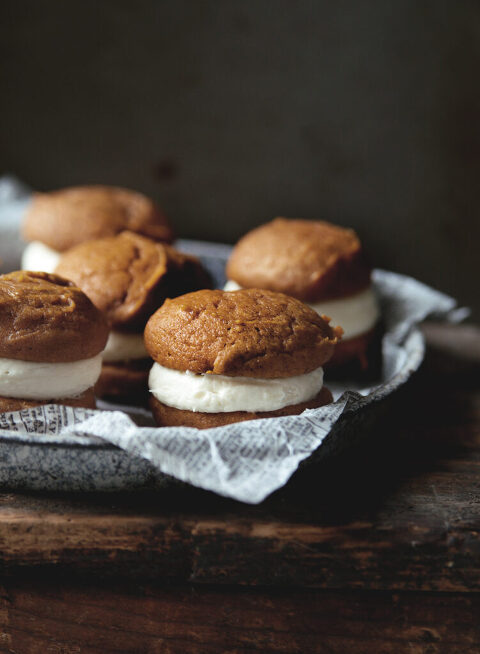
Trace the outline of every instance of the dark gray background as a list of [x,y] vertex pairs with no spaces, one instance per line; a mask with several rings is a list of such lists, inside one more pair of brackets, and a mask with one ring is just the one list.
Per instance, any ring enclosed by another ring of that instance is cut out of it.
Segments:
[[480,165],[480,3],[471,0],[421,1],[232,0],[106,1],[20,1],[0,3],[1,129],[0,172],[13,172],[39,190],[95,182],[123,185],[146,192],[159,200],[181,236],[231,242],[251,227],[279,215],[326,219],[358,229],[376,265],[410,274],[478,308]]

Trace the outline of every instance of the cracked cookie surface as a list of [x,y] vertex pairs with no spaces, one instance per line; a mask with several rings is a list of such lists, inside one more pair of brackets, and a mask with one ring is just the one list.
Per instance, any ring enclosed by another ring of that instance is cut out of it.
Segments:
[[369,286],[371,269],[365,258],[360,241],[354,231],[325,222],[296,219],[278,218],[249,232],[235,246],[227,265],[227,277],[245,288],[263,288],[286,293],[304,301],[311,302],[338,298],[354,294]]
[[17,271],[0,276],[0,357],[36,362],[67,362],[90,358],[96,355],[104,348],[108,334],[108,327],[104,317],[85,294],[73,283],[57,275],[39,272]]
[[148,318],[166,299],[193,290],[208,287],[210,283],[209,277],[198,260],[192,256],[184,254],[165,244],[156,242],[132,232],[126,231],[116,236],[83,243],[63,254],[55,271],[76,283],[105,314],[112,327],[137,332],[142,331]]
[[151,200],[142,194],[128,189],[98,185],[75,187],[44,193],[36,193],[26,214],[22,229],[23,235],[27,241],[39,241],[56,250],[62,252],[84,241],[111,236],[127,229],[156,240],[168,242],[173,241],[173,232],[160,208]]
[[169,300],[149,319],[145,331],[145,346],[154,360],[165,367],[192,372],[263,378],[279,378],[305,374],[321,366],[331,357],[342,330],[330,327],[326,319],[298,300],[280,293],[255,289],[231,292],[202,290]]

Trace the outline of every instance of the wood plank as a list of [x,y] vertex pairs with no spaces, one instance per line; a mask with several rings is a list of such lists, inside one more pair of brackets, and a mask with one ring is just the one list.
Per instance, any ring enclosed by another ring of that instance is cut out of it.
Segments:
[[[156,578],[179,582],[342,588],[461,591],[478,590],[480,581],[480,391],[478,387],[478,364],[468,358],[453,357],[444,349],[431,355],[422,372],[393,398],[388,413],[356,451],[302,469],[288,485],[258,507],[249,507],[189,487],[174,487],[153,493],[73,495],[0,494],[0,573],[16,574],[19,569],[62,569],[105,576],[123,575],[141,579]],[[458,350],[461,330],[448,328]]]
[[159,588],[150,584],[115,585],[107,590],[96,584],[65,583],[57,580],[36,579],[31,581],[22,580],[3,585],[0,595],[0,651],[14,654],[55,652],[93,654],[152,652],[191,654],[261,652],[265,654],[272,653],[394,653],[477,654],[480,648],[480,597],[476,595],[449,596],[426,593],[350,593],[326,591],[282,591],[215,589],[203,587]]

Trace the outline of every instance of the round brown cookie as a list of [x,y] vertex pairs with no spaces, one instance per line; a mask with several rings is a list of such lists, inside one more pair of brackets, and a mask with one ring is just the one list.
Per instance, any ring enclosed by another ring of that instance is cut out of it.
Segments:
[[95,398],[93,388],[85,390],[82,394],[73,397],[45,400],[30,400],[4,397],[0,397],[0,413],[17,411],[36,407],[47,404],[59,404],[69,406],[96,409]]
[[125,231],[115,236],[82,243],[63,254],[56,269],[59,274],[74,281],[90,298],[97,307],[104,312],[112,327],[132,331],[142,331],[148,318],[164,301],[167,297],[174,297],[183,293],[211,286],[210,278],[197,258],[179,252],[173,248],[129,231]]
[[248,289],[234,292],[204,290],[167,300],[148,321],[144,335],[145,345],[152,358],[165,367],[197,373],[210,373],[226,375],[265,378],[280,378],[305,374],[321,366],[332,356],[335,345],[342,332],[341,328],[333,328],[312,309],[294,298],[278,293],[256,289]]
[[90,358],[100,353],[105,346],[108,335],[108,325],[103,315],[83,292],[71,282],[57,275],[38,272],[17,271],[0,276],[0,357],[35,362],[70,362]]
[[149,396],[148,385],[148,376],[152,363],[151,359],[142,359],[141,361],[131,362],[126,362],[121,364],[103,363],[100,376],[95,387],[95,392],[97,396],[107,399],[111,398],[116,401],[126,403],[147,405]]
[[298,415],[306,409],[317,408],[332,402],[333,398],[331,392],[324,386],[314,399],[309,401],[285,407],[276,411],[266,412],[244,412],[240,411],[217,413],[205,413],[182,410],[167,406],[153,397],[149,401],[157,426],[187,426],[202,429],[221,426],[242,421],[291,415]]
[[142,234],[155,240],[173,242],[173,232],[160,208],[144,195],[127,189],[99,185],[95,186],[74,187],[46,193],[39,193],[35,195],[25,217],[22,229],[23,236],[28,241],[39,241],[56,250],[62,252],[84,241],[114,235],[127,229]]
[[288,294],[307,302],[316,302],[355,294],[369,286],[371,269],[365,258],[360,241],[353,230],[339,227],[326,222],[295,219],[278,218],[249,232],[235,246],[227,265],[227,277],[245,288],[264,288]]

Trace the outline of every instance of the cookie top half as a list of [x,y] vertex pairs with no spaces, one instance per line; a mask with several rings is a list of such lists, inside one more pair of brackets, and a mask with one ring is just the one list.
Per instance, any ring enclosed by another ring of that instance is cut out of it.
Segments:
[[62,252],[84,241],[114,235],[125,230],[130,230],[159,241],[172,242],[173,233],[164,214],[154,202],[140,193],[121,188],[97,185],[93,186],[74,187],[46,193],[36,193],[25,217],[22,229],[23,236],[28,241],[40,241],[55,250]]
[[103,311],[112,327],[129,331],[143,331],[147,319],[167,298],[211,286],[209,275],[196,257],[184,254],[165,244],[154,241],[127,230],[115,236],[86,242],[74,247],[61,256],[56,272],[66,278],[70,279],[82,289],[99,309]]
[[367,262],[359,239],[355,232],[326,222],[295,219],[278,218],[249,232],[237,243],[227,264],[227,277],[245,288],[264,288],[288,294],[307,302],[341,298],[364,290],[370,283],[371,268]]
[[305,374],[321,366],[331,357],[342,329],[330,327],[327,320],[299,301],[283,294],[257,289],[249,289],[232,292],[202,290],[169,300],[148,320],[144,336],[146,348],[154,360],[165,367],[197,373],[209,373],[236,376],[264,378],[280,378]]
[[100,353],[105,346],[109,331],[107,323],[103,315],[82,291],[71,282],[57,275],[37,272],[19,271],[0,276],[0,357],[35,362],[69,362],[90,358]]

